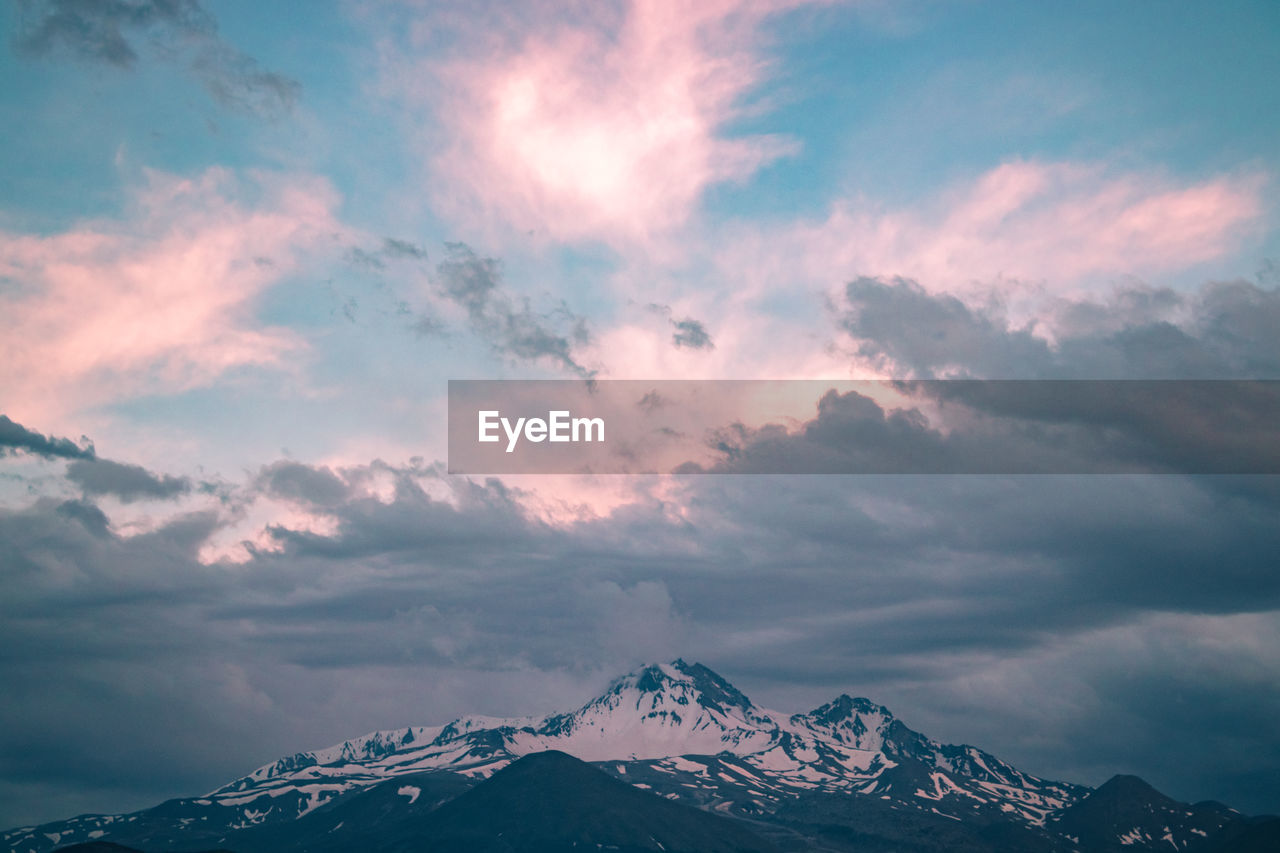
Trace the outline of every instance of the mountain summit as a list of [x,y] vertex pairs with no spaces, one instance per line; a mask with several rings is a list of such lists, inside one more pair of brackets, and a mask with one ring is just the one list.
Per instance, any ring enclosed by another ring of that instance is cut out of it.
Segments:
[[[215,846],[286,850],[301,837],[328,837],[349,819],[356,823],[375,813],[411,823],[523,757],[551,752],[587,762],[637,790],[759,824],[822,827],[891,848],[929,849],[929,837],[959,848],[1074,850],[1081,838],[1127,839],[1126,848],[1170,835],[1178,849],[1203,840],[1239,815],[1200,808],[1193,819],[1171,819],[1176,805],[1135,781],[1120,779],[1097,790],[1031,776],[973,746],[941,744],[908,727],[884,706],[845,694],[807,713],[786,715],[763,709],[709,667],[679,660],[644,666],[615,680],[602,694],[572,711],[536,718],[463,717],[441,726],[413,726],[367,734],[330,747],[280,758],[200,798],[174,801],[128,816],[87,816],[43,827],[15,830],[2,836],[11,849],[45,851],[60,843],[101,838],[152,848]],[[824,836],[824,844],[840,850],[842,841]],[[1155,827],[1154,814],[1172,816]],[[1118,825],[1139,818],[1137,828]],[[554,759],[535,766],[560,767]]]
[[687,754],[715,754],[722,751],[749,752],[766,745],[775,734],[776,722],[722,677],[700,664],[688,664],[679,659],[669,664],[651,664],[614,681],[606,692],[572,713],[551,716],[533,728],[532,733],[522,732],[510,744],[519,755],[538,748],[559,749],[584,760],[641,759]]

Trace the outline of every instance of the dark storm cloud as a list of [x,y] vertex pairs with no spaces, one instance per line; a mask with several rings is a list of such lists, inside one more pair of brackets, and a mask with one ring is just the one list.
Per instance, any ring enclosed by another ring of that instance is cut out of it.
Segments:
[[87,531],[99,537],[105,536],[108,532],[110,523],[108,517],[94,504],[87,500],[81,501],[72,500],[63,502],[57,506],[56,511],[59,516],[74,520]]
[[[465,486],[456,503],[437,502],[408,478],[390,503],[357,498],[336,509],[336,533],[275,530],[281,549],[258,556],[265,567],[381,565],[383,578],[302,602],[269,601],[224,612],[225,619],[270,622],[273,651],[310,666],[368,666],[391,657],[482,667],[513,656],[535,668],[620,667],[683,649],[751,686],[853,690],[888,700],[920,684],[947,684],[933,695],[912,698],[919,706],[950,708],[949,679],[991,657],[1031,659],[1109,631],[1131,631],[1145,643],[1161,642],[1163,628],[1144,628],[1147,618],[1248,618],[1280,609],[1280,587],[1271,556],[1280,548],[1280,493],[1253,478],[1088,477],[787,479],[689,480],[682,515],[671,516],[658,501],[565,528],[549,527],[524,513],[517,495],[494,484]],[[1202,753],[1194,770],[1128,752],[1129,770],[1158,765],[1191,798],[1246,790],[1232,775],[1236,759]],[[1172,740],[1185,735],[1180,714],[1152,706],[1139,692],[1108,681],[1109,701]],[[964,720],[972,721],[998,753],[1002,736],[985,722],[994,715],[1015,731],[1037,724],[1022,708],[986,705],[948,730],[949,737],[965,738]],[[1064,738],[1055,757],[1043,745],[1031,753],[1046,774],[1070,755],[1069,767],[1097,769],[1116,758]],[[1090,683],[1099,665],[1095,655],[1083,654],[1022,677]],[[1244,703],[1262,699],[1258,683],[1242,670],[1221,676],[1218,693]],[[1226,751],[1256,766],[1272,729],[1264,727]],[[1152,667],[1154,681],[1169,678],[1140,646],[1121,657],[1128,666]],[[1077,708],[1071,727],[1105,726],[1105,719]],[[1210,654],[1193,666],[1222,667]]]
[[[504,545],[515,548],[520,541],[547,533],[547,528],[529,521],[516,495],[495,479],[482,486],[461,481],[452,485],[451,494],[456,504],[433,497],[422,487],[420,476],[433,480],[438,476],[414,469],[399,470],[388,467],[384,470],[394,476],[394,499],[387,503],[363,494],[329,508],[338,527],[337,535],[324,535],[277,526],[270,531],[285,552],[301,558],[356,559],[392,554],[432,553],[432,562],[446,559],[457,565],[474,565],[494,557],[486,543],[494,541],[494,530],[502,530]],[[325,476],[321,469],[310,469],[312,478]]]
[[83,436],[79,444],[68,439],[42,435],[19,424],[4,415],[0,415],[0,457],[16,452],[25,452],[48,458],[83,459],[90,460],[95,458],[93,443]]
[[[973,448],[933,427],[916,409],[885,410],[873,400],[856,392],[840,393],[829,391],[819,400],[817,417],[805,423],[796,433],[772,424],[757,428],[736,424],[712,430],[708,442],[722,459],[707,471],[715,473],[785,473],[789,474],[888,473],[954,473],[968,461],[981,465],[989,456],[974,457]],[[701,469],[689,464],[678,469],[691,474]]]
[[216,20],[195,0],[20,0],[21,26],[14,42],[20,53],[39,58],[62,50],[81,60],[103,63],[121,69],[133,69],[139,58],[138,43],[148,43],[159,58],[184,64],[214,98],[223,105],[249,113],[270,116],[289,112],[297,101],[301,85],[286,76],[261,69],[256,61],[220,39]]
[[98,457],[90,440],[84,436],[78,445],[65,438],[47,437],[14,422],[6,416],[0,415],[0,456],[21,451],[49,458],[62,458],[72,460],[66,471],[67,479],[79,486],[86,496],[114,495],[126,503],[142,499],[167,499],[190,493],[193,484],[190,478],[151,473],[141,466],[122,463]]
[[[1030,328],[1012,328],[996,308],[970,306],[947,294],[933,295],[911,280],[859,278],[848,285],[842,324],[856,339],[860,356],[884,361],[917,376],[955,375],[1000,378],[1175,380],[1169,382],[1121,386],[1100,382],[1064,383],[923,383],[916,387],[931,398],[957,404],[986,418],[938,441],[953,448],[953,459],[1007,458],[1016,469],[1020,460],[1035,459],[1034,443],[1079,459],[1083,467],[1063,470],[1090,470],[1089,461],[1129,459],[1140,467],[1156,462],[1154,470],[1235,472],[1272,471],[1275,455],[1276,389],[1268,384],[1189,380],[1276,379],[1280,374],[1280,290],[1244,281],[1210,283],[1188,295],[1165,288],[1127,287],[1104,302],[1082,300],[1061,302],[1052,315],[1053,344]],[[963,447],[976,426],[992,441]],[[1219,442],[1217,462],[1207,461],[1204,439]],[[921,460],[937,448],[921,446]]]
[[[181,515],[153,532],[125,538],[109,530],[104,514],[89,501],[60,502],[43,500],[22,509],[0,509],[0,577],[7,592],[0,603],[0,662],[8,700],[0,705],[0,725],[13,734],[0,738],[0,778],[7,780],[7,809],[36,808],[46,796],[51,807],[77,809],[91,805],[91,793],[136,807],[167,797],[175,790],[199,790],[211,766],[233,774],[245,759],[232,744],[263,743],[253,727],[238,729],[253,707],[216,625],[202,615],[209,603],[235,595],[236,582],[231,576],[204,568],[194,560],[196,550],[217,526],[217,517],[207,513]],[[134,761],[129,756],[155,756],[154,760]]]
[[[1187,736],[1213,738],[1216,723],[1207,717],[1191,728],[1184,710],[1151,702],[1148,692],[1202,684],[1215,703],[1254,707],[1271,700],[1266,645],[1233,647],[1236,665],[1225,666],[1221,638],[1199,639],[1214,619],[1272,621],[1280,600],[1274,557],[1280,547],[1280,495],[1266,478],[1100,477],[693,478],[669,498],[638,503],[605,516],[552,527],[527,510],[523,494],[502,485],[447,478],[431,467],[332,470],[283,461],[263,470],[256,488],[322,510],[333,522],[324,532],[281,524],[269,529],[272,548],[253,547],[248,563],[235,567],[201,566],[194,555],[221,522],[207,513],[185,516],[144,537],[121,538],[89,502],[49,503],[0,512],[6,683],[20,686],[3,727],[5,778],[81,773],[76,756],[99,738],[140,738],[157,755],[182,755],[182,773],[167,766],[160,777],[198,792],[292,748],[316,746],[375,726],[364,714],[372,697],[396,710],[377,725],[444,722],[417,702],[424,673],[465,669],[478,683],[509,670],[614,674],[644,660],[695,656],[774,704],[796,710],[845,690],[890,703],[927,731],[1035,762],[1030,770],[1048,775],[1157,768],[1183,797],[1217,796],[1249,809],[1264,808],[1264,794],[1245,795],[1244,779],[1279,766],[1270,723],[1228,739],[1179,768],[1164,759],[1168,744]],[[1046,724],[1044,708],[1009,700],[1009,691],[1057,691],[1063,683],[1106,693],[1099,707],[1066,702]],[[316,696],[360,672],[361,693],[323,730],[310,720]],[[97,714],[51,755],[27,744],[51,744],[93,685],[104,691]],[[1151,731],[1142,750],[1075,736],[1115,720]],[[378,500],[352,486],[376,474],[394,479],[391,495]],[[108,750],[79,783],[107,782],[117,757]],[[172,729],[137,732],[139,708],[175,723]],[[989,701],[964,692],[961,677],[987,678]],[[1015,733],[1031,729],[1053,735],[1024,749]],[[263,729],[247,744],[229,732],[245,726]],[[1160,656],[1175,647],[1185,665],[1171,670]],[[228,754],[211,755],[203,743],[223,736]],[[123,787],[155,784],[142,767]],[[1132,644],[1102,654],[1114,635]]]
[[116,462],[105,459],[81,459],[71,463],[67,470],[67,478],[78,485],[87,496],[113,495],[127,503],[139,500],[154,499],[165,500],[190,493],[192,486],[191,478],[152,473],[141,466]]
[[535,312],[528,299],[511,296],[502,286],[500,263],[495,259],[478,256],[467,245],[449,242],[446,246],[446,259],[437,266],[436,283],[442,296],[465,310],[473,331],[502,355],[525,361],[548,361],[587,379],[595,373],[577,362],[573,354],[573,346],[587,343],[590,338],[585,319],[574,314],[563,303],[550,313]]
[[[141,806],[179,792],[199,794],[285,751],[315,747],[378,723],[397,726],[404,715],[447,719],[476,707],[460,697],[482,695],[507,672],[589,663],[593,655],[610,653],[622,659],[636,632],[668,632],[670,602],[661,586],[600,579],[573,558],[549,578],[547,568],[567,553],[562,539],[548,527],[527,517],[502,485],[448,484],[421,470],[402,470],[391,503],[353,497],[335,508],[341,531],[328,537],[277,527],[281,551],[257,553],[243,566],[203,566],[195,556],[225,520],[213,514],[187,514],[146,535],[121,536],[92,503],[43,501],[21,509],[0,508],[0,671],[7,698],[0,711],[0,778],[12,781],[0,823],[53,818],[88,791],[111,792],[97,807]],[[272,483],[313,495],[327,473],[278,466]],[[530,700],[549,710],[547,691],[566,680],[550,675],[503,707],[508,714],[527,709]],[[561,638],[605,635],[621,625],[625,633],[593,643],[590,655]],[[451,499],[430,498],[419,481],[442,483]],[[446,687],[468,667],[481,668],[451,693]]]
[[[908,723],[943,740],[974,742],[1033,773],[1095,785],[1114,772],[1136,772],[1181,799],[1217,798],[1254,813],[1280,808],[1276,648],[1280,646],[1280,488],[1275,477],[1104,476],[718,477],[676,479],[647,500],[553,525],[517,489],[444,476],[438,467],[373,465],[338,470],[283,460],[262,469],[243,493],[293,502],[326,523],[279,522],[257,535],[242,565],[202,565],[196,557],[232,520],[212,513],[184,514],[150,533],[124,537],[88,499],[0,509],[0,675],[10,701],[0,704],[0,779],[30,781],[4,789],[10,822],[148,805],[175,794],[198,794],[287,752],[324,745],[372,728],[441,723],[462,712],[529,713],[572,707],[611,676],[643,661],[681,656],[709,664],[765,705],[799,711],[846,691],[887,703]],[[830,396],[800,435],[815,455],[855,437],[885,454],[946,456],[966,440],[986,453],[1056,452],[1080,456],[1086,449],[1035,434],[1066,421],[1053,398],[986,396],[958,383],[924,399],[965,415],[946,433],[859,396]],[[1205,289],[1177,330],[1224,365],[1268,364],[1270,341],[1246,317],[1268,315],[1269,292],[1236,285]],[[969,344],[968,366],[1010,347],[1051,370],[1065,356],[1020,337],[987,313],[945,302],[916,306]],[[463,252],[440,283],[453,303],[487,318],[502,293],[496,269]],[[1067,340],[1117,341],[1170,304],[1155,292],[1131,296],[1130,318],[1089,317],[1089,305],[1075,305]],[[756,453],[771,435],[724,435],[727,448]],[[1084,411],[1092,424],[1126,419],[1100,400]],[[365,486],[390,478],[391,488],[375,498]],[[939,369],[936,356],[920,357],[921,371]]]
[[1018,376],[1038,376],[1050,360],[1047,345],[1027,330],[1010,330],[1004,324],[970,308],[952,295],[930,295],[917,282],[899,278],[890,280],[862,277],[846,285],[848,310],[841,320],[844,327],[860,341],[859,354],[866,357],[886,356],[925,377],[957,363],[976,376],[1004,377],[1012,365]]
[[[0,509],[0,676],[10,701],[0,704],[0,778],[29,781],[5,791],[11,823],[150,804],[176,794],[198,794],[288,752],[325,745],[370,729],[445,722],[457,713],[532,713],[572,707],[637,662],[682,656],[709,664],[767,706],[802,711],[845,691],[881,700],[926,734],[979,745],[1036,773],[1097,785],[1114,771],[1138,772],[1180,798],[1216,797],[1253,812],[1277,807],[1280,762],[1274,706],[1280,601],[1280,491],[1270,477],[705,477],[674,481],[658,494],[602,515],[549,524],[524,493],[498,482],[446,477],[438,466],[373,464],[336,470],[283,460],[261,469],[244,493],[292,501],[329,523],[276,522],[237,565],[202,565],[196,556],[235,519],[208,512],[182,515],[146,534],[123,536],[88,499]],[[911,440],[920,426],[880,412],[880,430]],[[835,399],[839,417],[867,415],[869,400]]]
[[1060,304],[1054,318],[1056,343],[1052,346],[1032,328],[1012,328],[995,309],[972,307],[951,296],[930,294],[914,281],[899,278],[888,280],[863,277],[846,286],[847,305],[840,322],[857,340],[860,356],[887,359],[917,376],[956,375],[995,378],[1077,378],[1176,379],[1280,378],[1280,290],[1242,281],[1211,283],[1189,296],[1169,289],[1136,287],[1119,290],[1108,302],[1077,301]]
[[[829,390],[818,400],[816,416],[795,427],[772,424],[752,428],[738,423],[710,430],[706,443],[719,459],[707,468],[691,463],[676,469],[683,473],[827,474],[1106,474],[1123,473],[1280,474],[1280,450],[1275,424],[1280,421],[1280,382],[1272,380],[909,380],[860,383],[854,391]],[[886,408],[871,397],[891,390],[909,395]]]
[[[944,403],[963,407],[987,417],[986,424],[1002,425],[994,431],[999,445],[991,450],[1008,454],[1031,453],[1018,445],[1042,448],[1047,444],[1092,458],[1094,470],[1147,470],[1198,473],[1280,473],[1280,446],[1275,425],[1280,422],[1280,382],[1228,380],[1089,380],[1009,381],[958,380],[906,382],[902,386]],[[1088,460],[1081,458],[1070,471],[1090,471]]]

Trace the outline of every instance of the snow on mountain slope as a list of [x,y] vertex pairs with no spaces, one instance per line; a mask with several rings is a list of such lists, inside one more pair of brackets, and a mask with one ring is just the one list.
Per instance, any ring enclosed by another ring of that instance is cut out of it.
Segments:
[[677,661],[671,664],[650,666],[617,680],[605,694],[570,714],[553,715],[531,729],[516,731],[508,746],[517,755],[557,748],[586,761],[654,758],[688,754],[713,754],[723,751],[745,754],[767,748],[775,738],[777,724],[768,714],[755,708],[749,700],[708,668]]
[[688,764],[663,760],[686,756],[732,756],[734,784],[750,777],[770,796],[813,790],[848,790],[929,800],[931,809],[955,801],[983,803],[1039,824],[1047,812],[1069,805],[1083,789],[1033,778],[975,748],[941,745],[907,728],[886,707],[845,695],[811,712],[787,716],[756,707],[747,697],[706,666],[679,661],[647,666],[616,680],[604,694],[572,712],[537,718],[464,717],[437,729],[421,728],[376,732],[323,750],[301,753],[266,766],[208,795],[215,802],[237,805],[296,791],[306,792],[308,810],[337,794],[401,774],[441,768],[484,778],[521,755],[555,749],[587,761],[649,762],[647,766],[690,775]]
[[374,732],[330,747],[281,758],[198,799],[177,800],[133,816],[106,818],[89,816],[3,836],[12,849],[44,850],[40,836],[62,831],[64,843],[119,820],[154,820],[159,832],[174,821],[218,831],[299,818],[356,791],[405,774],[443,770],[483,779],[521,756],[553,749],[598,764],[619,778],[667,796],[742,815],[767,813],[785,799],[808,793],[851,793],[869,795],[917,809],[965,820],[978,816],[1042,826],[1047,816],[1076,802],[1088,789],[1034,778],[973,747],[942,745],[908,728],[882,705],[844,695],[808,713],[785,715],[759,708],[732,685],[705,666],[678,661],[646,666],[615,681],[603,694],[574,711],[537,718],[464,717],[444,725]]

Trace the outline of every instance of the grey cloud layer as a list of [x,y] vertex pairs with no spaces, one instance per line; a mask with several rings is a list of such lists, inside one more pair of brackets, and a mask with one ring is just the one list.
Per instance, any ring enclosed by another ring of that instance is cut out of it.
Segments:
[[112,495],[127,503],[137,500],[150,499],[164,500],[188,494],[194,487],[190,478],[153,473],[138,465],[122,463],[98,457],[91,441],[84,437],[76,444],[65,438],[48,437],[29,429],[0,414],[0,458],[9,453],[24,452],[50,459],[57,458],[71,460],[66,472],[67,479],[79,487],[84,495],[93,497]]
[[161,58],[184,63],[215,100],[230,108],[271,117],[290,111],[302,89],[297,82],[281,74],[261,69],[255,60],[220,39],[216,20],[195,0],[20,0],[22,27],[14,42],[21,53],[31,56],[45,56],[62,49],[83,60],[103,63],[122,69],[133,68],[139,58],[137,44],[146,39]]
[[887,360],[919,377],[958,375],[988,378],[1102,378],[1159,379],[1280,378],[1280,290],[1242,281],[1209,284],[1189,296],[1166,288],[1130,288],[1121,290],[1108,302],[1078,301],[1062,303],[1056,312],[1057,342],[1054,347],[1030,328],[1011,328],[996,310],[974,308],[947,294],[933,295],[911,279],[882,279],[862,277],[848,284],[841,325],[858,340],[859,355]]
[[[313,747],[375,727],[440,722],[460,711],[515,713],[569,705],[638,661],[684,655],[709,662],[762,701],[800,710],[844,690],[868,694],[941,737],[972,740],[1037,772],[1095,784],[1118,769],[1141,773],[1179,797],[1218,797],[1250,811],[1276,807],[1280,764],[1278,722],[1269,714],[1280,678],[1263,629],[1278,633],[1280,501],[1273,478],[1083,477],[694,478],[679,484],[680,513],[658,498],[564,526],[551,526],[528,511],[522,494],[498,483],[447,478],[436,467],[374,465],[340,470],[281,461],[260,471],[250,490],[330,518],[329,533],[278,523],[242,567],[201,566],[194,555],[221,522],[215,513],[184,514],[146,536],[121,537],[91,503],[46,501],[0,513],[3,679],[15,689],[0,721],[0,776],[68,792],[96,783],[138,798],[166,783],[170,793],[197,793],[291,749]],[[525,673],[568,674],[572,697],[516,690],[475,704],[479,690]],[[1232,711],[1229,738],[1216,719],[1150,700],[1175,691]],[[1144,732],[1140,747],[1080,734],[1118,726]],[[392,494],[376,500],[362,486],[375,476],[392,478]],[[102,741],[145,745],[126,756],[110,749],[83,760]],[[1216,748],[1170,753],[1189,738]],[[1261,639],[1241,643],[1239,620]]]
[[79,445],[69,439],[42,435],[15,422],[5,415],[0,415],[0,456],[17,451],[32,453],[47,458],[84,459],[95,459],[93,444],[83,437]]
[[262,469],[256,480],[257,488],[274,497],[297,501],[319,507],[328,507],[340,505],[350,493],[350,487],[342,478],[327,467],[318,468],[291,461],[279,461]]
[[147,499],[168,499],[189,493],[193,487],[190,478],[153,473],[138,465],[126,464],[104,459],[80,460],[73,461],[67,468],[67,478],[80,487],[86,496],[115,495],[125,502]]
[[690,464],[677,469],[684,472],[816,474],[1104,474],[1125,473],[1280,474],[1280,450],[1275,425],[1280,419],[1280,382],[1207,380],[907,380],[882,385],[909,394],[907,401],[885,409],[871,397],[881,384],[863,383],[862,392],[829,390],[818,400],[816,416],[793,429],[775,423],[756,428],[737,424],[712,430],[708,443],[720,459],[708,468]]
[[[763,704],[801,711],[845,690],[885,702],[915,727],[946,740],[972,741],[1035,773],[1095,784],[1116,772],[1137,772],[1180,799],[1216,798],[1251,812],[1280,809],[1280,573],[1280,488],[1275,477],[1106,476],[691,477],[604,516],[550,525],[510,486],[445,477],[438,467],[372,465],[338,469],[281,461],[262,468],[236,498],[239,508],[269,498],[325,520],[324,526],[282,521],[264,531],[242,566],[202,566],[196,555],[228,522],[224,509],[182,514],[144,535],[123,536],[91,499],[37,502],[0,513],[0,677],[10,700],[0,705],[0,822],[14,823],[153,803],[176,793],[197,794],[276,757],[376,728],[444,722],[460,712],[535,713],[572,706],[639,661],[685,656],[714,666]],[[1185,303],[1156,290],[1123,296],[1130,318],[1099,320],[1084,303],[1063,310],[1056,349],[982,312],[903,282],[864,282],[850,291],[849,324],[865,345],[926,375],[954,368],[981,377],[1008,363],[1031,375],[1130,375],[1162,351],[1150,342],[1163,333],[1215,377],[1279,363],[1264,330],[1275,292],[1241,283],[1207,288]],[[456,248],[437,269],[439,295],[459,306],[494,346],[573,368],[572,348],[522,346],[505,317],[523,315],[567,347],[573,338],[504,293],[495,264]],[[920,448],[938,440],[907,414],[897,419],[863,398],[835,397],[811,424],[819,449],[826,431],[873,427],[884,447]],[[1029,402],[965,399],[974,416],[1030,422],[1043,417]],[[13,447],[86,451],[2,421]],[[951,337],[949,357],[933,346],[938,332]],[[366,486],[391,481],[379,499]],[[1154,319],[1176,306],[1179,321]]]

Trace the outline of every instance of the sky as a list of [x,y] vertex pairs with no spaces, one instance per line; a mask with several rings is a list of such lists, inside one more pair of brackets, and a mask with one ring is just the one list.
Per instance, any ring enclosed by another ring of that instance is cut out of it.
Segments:
[[[1280,147],[1280,9],[1273,2],[1040,4],[974,0],[542,3],[315,2],[299,7],[228,0],[21,0],[0,7],[0,677],[0,826],[135,809],[212,789],[278,757],[382,728],[443,723],[461,714],[525,715],[574,708],[635,665],[681,657],[709,665],[765,707],[801,712],[846,691],[887,705],[910,726],[942,741],[975,743],[1030,773],[1090,786],[1132,772],[1179,800],[1219,799],[1247,812],[1280,812],[1280,489],[1274,476],[453,476],[445,466],[447,379],[818,379],[881,378],[1280,379]],[[827,425],[815,398],[799,420]]]

